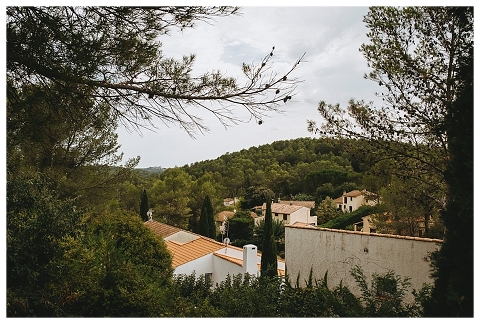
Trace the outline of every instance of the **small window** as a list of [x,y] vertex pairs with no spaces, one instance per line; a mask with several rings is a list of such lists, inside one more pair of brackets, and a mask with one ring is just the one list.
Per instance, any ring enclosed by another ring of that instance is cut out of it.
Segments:
[[352,212],[352,206],[349,206],[349,211]]
[[210,283],[211,285],[212,279],[212,273],[205,273],[205,281],[206,283]]
[[353,197],[350,197],[350,201],[353,201]]
[[346,205],[347,201],[347,197],[344,197],[344,202]]
[[283,220],[287,220],[288,216],[287,214],[283,214]]
[[278,217],[278,213],[275,213],[275,216]]

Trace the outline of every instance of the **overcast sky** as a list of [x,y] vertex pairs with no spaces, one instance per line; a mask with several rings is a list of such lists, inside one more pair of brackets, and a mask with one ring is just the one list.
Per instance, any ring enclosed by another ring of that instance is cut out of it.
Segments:
[[[274,59],[276,70],[280,73],[286,72],[304,52],[304,62],[293,74],[304,81],[297,86],[297,95],[282,108],[285,112],[281,114],[273,113],[260,125],[253,121],[226,128],[205,112],[203,116],[210,131],[193,139],[184,131],[175,125],[167,127],[160,122],[156,123],[158,129],[154,132],[145,130],[141,134],[128,132],[122,127],[118,128],[120,149],[124,154],[124,160],[141,155],[139,167],[159,166],[168,168],[216,158],[226,153],[283,140],[312,136],[307,130],[307,119],[321,120],[316,108],[320,100],[345,106],[349,99],[375,100],[374,92],[379,90],[374,82],[364,79],[363,75],[369,71],[366,60],[359,51],[361,44],[369,41],[366,37],[367,30],[362,20],[369,7],[344,7],[302,6],[298,7],[248,6],[241,9],[242,15],[218,18],[213,24],[199,23],[196,28],[180,32],[174,31],[168,36],[162,38],[164,55],[178,58],[185,54],[195,53],[197,58],[193,75],[218,69],[235,78],[241,77],[241,63],[259,62],[275,46]],[[243,109],[239,106],[238,115],[244,115]]]

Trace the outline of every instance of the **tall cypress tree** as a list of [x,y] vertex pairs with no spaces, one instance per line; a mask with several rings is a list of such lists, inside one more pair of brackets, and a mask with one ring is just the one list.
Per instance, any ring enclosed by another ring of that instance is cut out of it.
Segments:
[[216,234],[216,230],[214,216],[213,207],[209,195],[206,195],[202,206],[200,218],[199,223],[199,234],[207,237],[215,239]]
[[141,195],[140,208],[140,215],[143,221],[148,221],[148,217],[147,214],[149,209],[148,204],[148,197],[145,189],[144,189]]
[[266,201],[266,209],[264,229],[264,235],[262,248],[261,267],[261,276],[273,277],[277,276],[277,258],[276,247],[273,229],[273,224],[271,208],[271,203],[272,199],[270,195],[265,195]]

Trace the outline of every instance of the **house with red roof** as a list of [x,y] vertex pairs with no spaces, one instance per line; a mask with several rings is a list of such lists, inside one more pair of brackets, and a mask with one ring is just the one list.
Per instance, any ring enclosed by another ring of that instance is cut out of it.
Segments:
[[[272,219],[275,220],[281,221],[285,224],[294,224],[298,222],[312,225],[317,226],[317,216],[311,216],[310,208],[300,204],[293,204],[293,202],[288,203],[272,203],[271,205]],[[265,218],[266,210],[266,202],[262,206],[262,216],[255,219],[257,225],[261,220]]]
[[342,196],[334,200],[334,202],[337,208],[338,209],[345,212],[351,212],[356,210],[360,207],[366,205],[370,205],[372,206],[376,204],[376,200],[372,199],[373,195],[365,190],[359,191],[361,190],[354,190],[349,192],[344,192]]
[[[239,274],[249,273],[251,275],[260,276],[261,254],[257,250],[257,246],[250,244],[246,245],[241,248],[224,243],[219,242],[207,237],[156,221],[150,220],[145,222],[145,225],[151,229],[154,233],[162,238],[166,244],[169,251],[172,255],[172,266],[174,269],[174,275],[188,275],[195,273],[197,277],[203,275],[211,280],[213,285],[224,281],[228,275],[233,276]],[[278,274],[282,276],[285,275],[285,261],[279,258],[278,263]]]

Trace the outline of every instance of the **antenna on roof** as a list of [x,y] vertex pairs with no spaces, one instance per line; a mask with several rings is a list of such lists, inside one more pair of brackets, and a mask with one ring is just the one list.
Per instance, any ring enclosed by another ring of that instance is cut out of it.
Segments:
[[[220,227],[220,231],[222,235],[222,240],[226,247],[227,247],[230,242],[230,240],[228,237],[228,227],[229,229],[228,222],[228,218],[225,214],[224,217],[224,219],[221,226]],[[225,235],[226,237],[224,238],[223,236]]]

